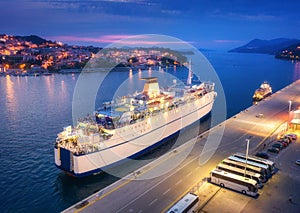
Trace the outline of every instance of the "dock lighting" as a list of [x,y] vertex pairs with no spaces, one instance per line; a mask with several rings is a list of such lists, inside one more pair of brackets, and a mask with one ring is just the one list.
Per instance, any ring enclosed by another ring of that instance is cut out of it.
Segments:
[[246,140],[247,144],[246,151],[246,163],[244,172],[244,176],[246,176],[247,162],[248,158],[249,146],[250,140],[248,137]]
[[292,102],[291,100],[287,101],[289,102],[288,115],[288,127],[290,123],[290,114],[291,110]]

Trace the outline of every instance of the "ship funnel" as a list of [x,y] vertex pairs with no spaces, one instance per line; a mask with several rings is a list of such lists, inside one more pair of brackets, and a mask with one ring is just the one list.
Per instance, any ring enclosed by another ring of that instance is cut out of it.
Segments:
[[146,82],[144,86],[143,92],[147,94],[150,98],[153,97],[155,97],[159,95],[160,93],[158,82],[157,78],[155,77],[151,77],[147,78],[140,78],[140,80],[145,80]]

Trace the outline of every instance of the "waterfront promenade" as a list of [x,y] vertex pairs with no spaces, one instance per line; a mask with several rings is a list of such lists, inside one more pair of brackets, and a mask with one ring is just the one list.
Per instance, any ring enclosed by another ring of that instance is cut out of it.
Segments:
[[[270,144],[275,140],[277,135],[285,131],[287,127],[289,101],[292,101],[291,110],[297,109],[300,104],[299,92],[300,88],[300,81],[296,81],[257,104],[252,106],[199,136],[196,141],[192,140],[188,142],[138,170],[133,172],[126,177],[103,189],[64,211],[67,212],[164,212],[186,193],[190,191],[199,194],[200,200],[199,211],[206,212],[250,212],[300,212],[300,206],[300,167],[295,165],[295,159],[300,156],[300,149],[299,140],[278,154],[272,154],[270,159],[275,161],[279,170],[265,185],[256,199],[225,189],[221,189],[217,186],[210,184],[205,181],[212,169],[224,158],[235,152],[246,152],[246,139],[250,139],[250,146],[249,153],[254,154],[262,149],[266,150]],[[169,165],[175,162],[180,154],[189,151],[188,155],[182,163],[176,169],[155,178],[147,179],[150,175]],[[291,194],[294,198],[293,203],[289,203],[288,198]],[[205,163],[203,157],[213,156]],[[217,138],[221,138],[220,144],[216,143]],[[237,101],[246,97],[236,97]],[[216,147],[208,146],[215,143]]]

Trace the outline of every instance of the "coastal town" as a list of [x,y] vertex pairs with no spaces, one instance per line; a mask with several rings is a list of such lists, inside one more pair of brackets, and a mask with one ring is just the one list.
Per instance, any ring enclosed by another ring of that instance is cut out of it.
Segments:
[[296,45],[295,45],[289,48],[287,48],[281,51],[281,52],[276,55],[274,56],[279,59],[283,59],[295,61],[299,61],[300,59],[300,44]]
[[21,75],[19,76],[31,75],[50,74],[62,69],[81,69],[89,59],[93,57],[96,52],[100,50],[99,48],[91,47],[71,46],[62,44],[61,42],[56,42],[48,41],[37,36],[24,36],[0,35],[0,74],[3,75],[9,74],[10,75]]
[[99,47],[89,46],[66,45],[61,42],[46,40],[35,35],[27,36],[17,36],[2,34],[0,34],[0,76],[10,75],[19,76],[27,76],[50,75],[53,73],[73,73],[80,72],[87,64],[91,60],[91,64],[105,66],[106,68],[123,67],[146,68],[150,66],[176,66],[182,64],[177,61],[185,62],[186,58],[182,54],[173,50],[162,48],[133,48],[125,49],[107,48],[103,49]]

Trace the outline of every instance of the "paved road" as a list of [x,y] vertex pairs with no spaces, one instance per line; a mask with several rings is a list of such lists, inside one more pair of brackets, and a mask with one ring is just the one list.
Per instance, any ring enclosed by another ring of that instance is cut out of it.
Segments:
[[[177,200],[189,191],[193,191],[197,193],[205,192],[214,192],[218,187],[214,189],[206,184],[201,181],[210,174],[208,173],[223,159],[234,152],[240,151],[245,152],[246,144],[245,140],[251,136],[250,149],[251,154],[262,148],[264,143],[269,144],[273,137],[268,137],[273,134],[278,134],[275,130],[280,131],[280,126],[288,119],[288,101],[292,99],[294,108],[300,105],[300,100],[297,96],[300,90],[300,81],[296,82],[264,100],[258,104],[251,107],[224,122],[205,133],[196,140],[193,140],[174,150],[136,172],[93,195],[87,199],[89,203],[83,207],[78,209],[70,208],[65,212],[72,212],[76,211],[87,212],[161,212],[166,210]],[[261,211],[271,212],[276,210],[283,211],[277,204],[277,198],[286,201],[286,197],[290,193],[296,194],[293,197],[300,196],[294,191],[288,191],[300,187],[298,172],[299,173],[298,167],[294,168],[289,162],[293,161],[292,156],[295,158],[300,154],[294,149],[287,149],[279,154],[283,159],[274,155],[274,159],[278,161],[279,172],[267,183],[258,199],[254,199],[223,189],[219,191],[211,201],[201,211],[217,212],[215,201],[226,212],[252,212],[257,204]],[[169,172],[163,174],[167,169],[176,164],[184,153],[188,153],[186,159]],[[218,138],[222,139],[218,146]],[[200,194],[203,199],[207,195]],[[218,198],[226,196],[226,200]],[[289,169],[285,173],[283,168]],[[203,191],[203,187],[210,191]],[[148,178],[152,176],[158,176],[154,178]],[[299,210],[298,205],[294,208]],[[275,187],[277,191],[271,190]],[[263,116],[256,116],[263,113]],[[295,147],[299,144],[293,144]],[[289,151],[294,154],[288,154]],[[205,158],[209,158],[208,162]],[[282,181],[286,179],[289,181]]]

